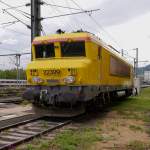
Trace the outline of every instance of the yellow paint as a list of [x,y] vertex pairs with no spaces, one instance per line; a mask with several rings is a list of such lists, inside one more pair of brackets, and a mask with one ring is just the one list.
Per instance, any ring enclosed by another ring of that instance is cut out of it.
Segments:
[[[57,34],[49,36],[35,38],[34,42],[41,42],[55,39],[55,40],[59,39],[63,39],[74,40],[74,38],[90,38],[91,40],[85,42],[86,56],[87,57],[61,57],[61,55],[60,42],[55,42],[55,58],[47,59],[35,59],[35,53],[34,46],[32,46],[33,60],[30,64],[29,63],[26,70],[27,76],[28,84],[33,85],[37,85],[31,81],[34,76],[31,76],[30,69],[35,69],[39,72],[38,77],[39,77],[45,81],[39,85],[43,85],[53,86],[58,85],[65,85],[64,80],[67,76],[72,75],[72,72],[69,70],[74,68],[76,73],[74,75],[76,79],[76,80],[72,85],[71,83],[72,86],[77,85],[128,85],[128,86],[132,85],[132,74],[131,74],[131,78],[125,77],[111,76],[109,72],[110,71],[109,66],[110,68],[110,55],[112,55],[123,61],[123,62],[127,64],[131,67],[131,71],[132,73],[132,66],[129,64],[122,58],[116,53],[111,50],[107,45],[92,35],[88,33],[69,33],[65,34]],[[44,75],[43,71],[45,70],[60,70],[60,74],[56,74]],[[101,52],[101,56],[99,59],[98,54],[98,49],[100,45],[102,47]],[[48,83],[47,80],[57,81],[57,83]]]
[[61,57],[60,44],[59,42],[55,42],[54,47],[55,45],[55,56],[56,58],[60,58]]

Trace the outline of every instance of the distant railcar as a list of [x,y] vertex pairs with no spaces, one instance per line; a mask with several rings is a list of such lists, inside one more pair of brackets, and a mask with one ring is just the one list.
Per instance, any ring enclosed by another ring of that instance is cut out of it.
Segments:
[[95,99],[101,103],[107,97],[109,98],[114,96],[118,93],[123,92],[125,96],[129,96],[132,94],[133,84],[133,67],[122,57],[109,46],[92,34],[85,32],[81,32],[79,33],[66,33],[40,37],[35,38],[32,44],[32,55],[33,59],[31,63],[28,64],[26,71],[28,84],[30,87],[24,94],[25,98],[32,99],[34,103],[39,104],[43,104],[47,106],[51,105],[55,105],[63,103],[68,103],[72,105],[78,103],[85,103],[91,101]]

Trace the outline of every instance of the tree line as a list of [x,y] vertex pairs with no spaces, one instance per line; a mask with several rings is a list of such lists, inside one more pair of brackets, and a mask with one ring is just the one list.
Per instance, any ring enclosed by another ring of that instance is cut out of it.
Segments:
[[[17,69],[12,69],[10,70],[0,70],[0,79],[17,79]],[[19,69],[20,74],[19,72],[20,76],[19,78],[22,80],[25,80],[26,79],[26,75],[25,70],[21,69]]]

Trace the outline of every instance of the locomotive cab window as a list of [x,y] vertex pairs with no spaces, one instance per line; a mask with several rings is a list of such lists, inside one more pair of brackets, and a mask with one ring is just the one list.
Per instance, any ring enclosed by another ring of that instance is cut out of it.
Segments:
[[86,55],[85,52],[85,42],[62,42],[61,45],[61,51],[62,57],[76,57],[85,56]]
[[44,45],[40,44],[42,45],[35,45],[35,57],[38,58],[48,58],[55,57],[55,55],[54,44],[42,44]]

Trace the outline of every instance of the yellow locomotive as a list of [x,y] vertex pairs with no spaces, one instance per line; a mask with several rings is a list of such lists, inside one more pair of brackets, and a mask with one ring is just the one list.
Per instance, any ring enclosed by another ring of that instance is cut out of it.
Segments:
[[117,92],[122,91],[127,96],[131,95],[133,86],[133,67],[123,58],[116,52],[114,51],[112,47],[106,44],[94,35],[90,33],[84,32],[78,32],[74,33],[69,33],[55,34],[50,36],[36,37],[32,44],[32,61],[27,67],[26,71],[28,84],[30,87],[24,95],[26,99],[32,99],[34,103],[39,104],[43,104],[47,106],[51,105],[55,105],[63,103],[68,103],[72,105],[74,104],[87,102],[92,100],[96,98],[100,101],[105,99],[106,95],[110,97],[117,95]]

